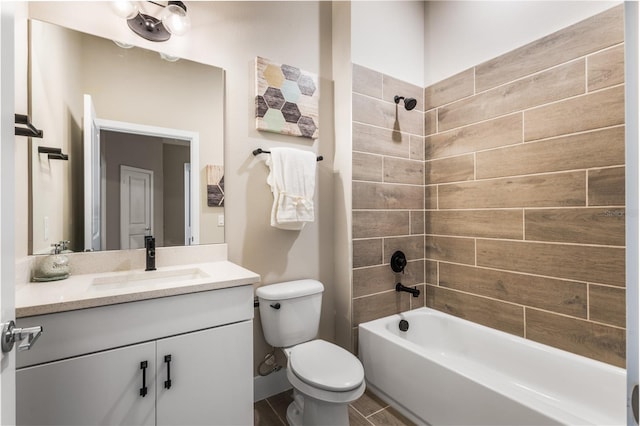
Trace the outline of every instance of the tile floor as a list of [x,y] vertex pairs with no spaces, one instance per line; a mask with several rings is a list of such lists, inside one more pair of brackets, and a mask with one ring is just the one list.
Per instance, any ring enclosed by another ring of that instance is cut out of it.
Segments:
[[[409,420],[393,408],[367,390],[362,397],[349,405],[349,418],[351,426],[402,426],[415,425]],[[292,400],[292,391],[289,390],[257,402],[254,405],[254,426],[287,426],[286,411],[289,404]]]

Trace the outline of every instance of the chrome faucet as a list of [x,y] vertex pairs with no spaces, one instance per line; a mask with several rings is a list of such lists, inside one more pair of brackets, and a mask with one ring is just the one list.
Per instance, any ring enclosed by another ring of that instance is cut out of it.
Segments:
[[155,261],[155,238],[151,236],[145,236],[146,261],[146,267],[145,271],[151,271],[156,270]]

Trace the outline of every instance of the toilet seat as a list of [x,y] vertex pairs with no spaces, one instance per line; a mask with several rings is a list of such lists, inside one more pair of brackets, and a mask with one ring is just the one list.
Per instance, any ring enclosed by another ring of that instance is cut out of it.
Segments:
[[308,384],[303,381],[289,368],[287,368],[287,379],[294,389],[303,394],[305,399],[309,397],[323,402],[339,404],[347,404],[357,400],[364,394],[366,387],[364,380],[357,388],[348,391],[342,392],[329,391],[317,388]]
[[331,392],[346,392],[359,388],[364,382],[364,372],[361,362],[352,354],[337,345],[318,339],[292,347],[289,352],[289,366],[292,373],[303,382],[315,388]]

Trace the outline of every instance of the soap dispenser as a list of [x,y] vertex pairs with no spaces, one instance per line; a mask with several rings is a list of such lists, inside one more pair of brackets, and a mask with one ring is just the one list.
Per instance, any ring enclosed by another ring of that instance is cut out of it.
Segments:
[[63,245],[61,241],[60,243],[52,244],[53,249],[51,255],[47,256],[43,258],[36,270],[33,280],[38,282],[41,281],[52,281],[65,279],[69,277],[70,269],[69,260],[66,254],[61,253]]

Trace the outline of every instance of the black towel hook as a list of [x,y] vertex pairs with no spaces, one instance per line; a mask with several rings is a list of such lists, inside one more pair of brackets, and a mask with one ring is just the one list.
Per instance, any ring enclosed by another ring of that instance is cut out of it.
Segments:
[[15,114],[15,124],[21,124],[27,126],[27,128],[19,127],[15,127],[15,135],[19,136],[23,136],[39,138],[43,138],[43,131],[36,128],[30,121],[28,115],[19,114]]

